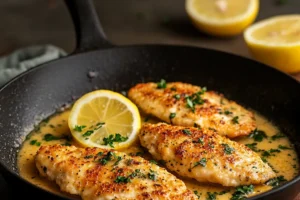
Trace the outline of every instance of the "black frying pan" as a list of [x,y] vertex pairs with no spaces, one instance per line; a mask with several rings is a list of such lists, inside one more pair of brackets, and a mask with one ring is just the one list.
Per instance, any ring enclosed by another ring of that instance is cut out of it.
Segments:
[[[300,111],[300,84],[289,76],[267,66],[251,60],[234,55],[209,49],[181,46],[153,45],[143,45],[119,47],[114,47],[105,38],[91,0],[66,0],[75,25],[77,40],[77,49],[71,56],[41,65],[19,76],[0,89],[0,160],[2,173],[10,184],[13,194],[19,194],[23,197],[29,194],[30,198],[45,199],[49,194],[51,198],[59,198],[32,185],[20,177],[17,169],[16,160],[20,142],[19,138],[27,133],[24,129],[29,130],[40,120],[39,116],[47,116],[54,113],[61,106],[74,101],[74,97],[78,97],[98,87],[118,91],[126,90],[137,83],[151,81],[159,81],[162,77],[168,81],[182,81],[202,86],[206,86],[210,89],[222,92],[230,99],[234,100],[247,107],[258,111],[276,123],[284,133],[287,133],[295,145],[299,155],[300,152],[300,125],[299,121]],[[295,179],[273,190],[249,199],[293,199],[300,190],[300,176],[298,175]],[[96,77],[89,77],[89,71],[95,71],[100,74]]]

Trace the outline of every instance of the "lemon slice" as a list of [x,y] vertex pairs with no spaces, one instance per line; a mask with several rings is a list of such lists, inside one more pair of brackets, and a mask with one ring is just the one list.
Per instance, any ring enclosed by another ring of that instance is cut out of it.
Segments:
[[240,34],[247,27],[256,19],[258,13],[259,7],[259,0],[186,0],[185,8],[187,13],[195,27],[202,31],[212,35],[221,36],[232,36]]
[[293,73],[300,72],[300,15],[281,15],[269,18],[256,23],[247,28],[244,33],[244,38],[247,45],[254,58],[261,62],[274,67],[284,72],[289,73]]
[[126,97],[118,93],[107,90],[97,90],[84,95],[76,101],[72,108],[69,116],[68,123],[72,135],[79,144],[86,147],[98,147],[112,149],[110,148],[118,149],[125,148],[131,145],[137,138],[141,123],[140,115],[137,107]]

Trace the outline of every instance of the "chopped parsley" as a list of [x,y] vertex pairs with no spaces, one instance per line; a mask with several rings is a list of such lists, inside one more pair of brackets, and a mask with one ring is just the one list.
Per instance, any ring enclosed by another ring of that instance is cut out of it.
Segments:
[[201,196],[201,193],[200,193],[196,190],[193,191],[194,193],[198,198],[199,200]]
[[43,136],[45,137],[43,139],[46,141],[58,140],[62,138],[60,138],[52,135],[52,134],[49,133]]
[[267,181],[265,184],[273,187],[276,187],[287,181],[284,177],[285,176],[279,176],[277,177],[276,177]]
[[260,151],[261,150],[257,149],[257,143],[254,143],[250,144],[245,144],[245,146],[246,146],[252,150],[256,152]]
[[157,178],[156,172],[150,169],[150,172],[148,174],[148,178],[155,181]]
[[89,130],[87,131],[81,136],[86,137],[87,137],[93,134],[95,132],[93,130]]
[[207,192],[207,196],[206,200],[216,200],[216,196],[218,194],[215,192]]
[[157,161],[153,160],[150,160],[149,162],[154,164],[158,164]]
[[115,166],[119,164],[119,162],[123,159],[121,158],[123,157],[119,156],[118,155],[117,160],[114,164]]
[[248,185],[250,186],[240,186],[235,189],[235,191],[232,196],[230,200],[240,200],[245,199],[247,195],[253,192],[254,188],[254,186],[252,185]]
[[265,138],[267,138],[267,136],[265,132],[261,130],[255,129],[254,132],[253,130],[249,136],[249,138],[253,138],[255,141],[260,142]]
[[83,158],[85,159],[93,158],[93,155],[88,155]]
[[62,143],[62,146],[71,146],[71,143],[67,142],[66,141],[63,145]]
[[235,150],[235,149],[231,147],[227,144],[220,144],[222,145],[224,149],[224,153],[228,155],[232,154]]
[[280,145],[279,144],[278,148],[284,150],[289,150],[293,148],[291,148],[286,146]]
[[192,134],[190,130],[188,129],[183,129],[183,133],[187,135],[191,135]]
[[170,119],[170,120],[176,117],[176,113],[170,113],[169,117]]
[[195,163],[194,162],[194,167],[193,168],[199,165],[203,167],[207,167],[206,166],[207,161],[206,158],[202,158],[201,160]]
[[36,140],[31,140],[30,143],[30,145],[34,145],[39,146],[41,145],[41,142],[39,142]]
[[99,160],[99,162],[103,165],[105,165],[109,162],[107,161],[111,161],[114,156],[115,158],[115,154],[112,152],[108,152],[104,157]]
[[200,98],[202,97],[200,96],[206,92],[206,87],[203,87],[201,91],[195,93],[190,96],[186,96],[185,99],[186,97],[186,107],[191,109],[194,113],[195,111],[195,107],[196,105],[200,105],[204,104],[204,99]]
[[197,143],[204,144],[204,139],[203,138],[199,138],[198,141],[199,142]]
[[105,125],[105,122],[100,122],[98,123],[97,123],[95,128],[94,129],[94,130],[98,130],[98,129],[102,128],[103,125]]
[[269,150],[263,150],[262,156],[264,157],[275,156],[275,155],[271,153],[277,153],[282,152],[278,149],[271,149]]
[[157,88],[160,89],[165,89],[167,85],[166,81],[163,79],[161,79],[160,82],[157,83]]
[[103,152],[99,152],[98,151],[97,156],[102,156],[103,154]]
[[119,183],[127,183],[131,182],[130,178],[128,177],[121,176],[117,176],[117,177],[114,182]]
[[239,120],[238,122],[239,118],[240,117],[236,116],[232,118],[232,123],[235,124],[239,124]]
[[181,94],[175,94],[173,97],[177,100],[179,100],[181,96],[179,95]]
[[232,112],[228,110],[225,110],[224,113],[225,115],[229,115],[233,113]]
[[281,138],[285,138],[286,137],[282,132],[281,134],[280,132],[276,134],[271,137],[272,140],[276,140]]
[[80,132],[82,132],[83,129],[87,127],[85,125],[79,126],[80,125],[75,125],[75,126],[74,130]]
[[110,135],[107,137],[103,138],[104,145],[109,145],[109,146],[114,148],[114,147],[113,143],[116,142],[123,142],[127,140],[128,138],[129,137],[124,137],[122,136],[118,133],[114,135]]

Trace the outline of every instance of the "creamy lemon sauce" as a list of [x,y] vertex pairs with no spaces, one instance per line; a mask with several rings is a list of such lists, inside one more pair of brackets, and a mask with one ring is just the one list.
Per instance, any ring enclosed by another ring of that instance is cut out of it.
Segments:
[[[40,125],[27,136],[18,155],[18,167],[21,176],[30,182],[38,186],[55,193],[62,193],[57,185],[53,182],[40,177],[34,163],[34,156],[41,145],[48,145],[59,144],[80,146],[73,141],[72,142],[70,131],[68,127],[67,121],[69,114],[69,110],[56,114],[40,123]],[[266,119],[258,114],[255,114],[258,130],[264,131],[267,136],[262,138],[262,141],[255,141],[254,138],[244,137],[237,140],[236,141],[241,143],[248,144],[254,148],[258,149],[258,154],[262,156],[265,161],[269,163],[278,176],[284,176],[285,180],[290,180],[298,174],[299,168],[299,163],[296,152],[287,137],[278,131],[279,130]],[[187,180],[178,176],[180,178],[185,182],[188,188],[197,193],[200,200],[213,199],[215,195],[215,199],[226,200],[230,199],[236,188],[226,188],[218,185],[202,184],[192,180]],[[151,156],[137,143],[123,152],[137,154],[151,161]],[[254,190],[249,196],[253,196],[271,189],[273,187],[266,185],[255,185]],[[152,122],[157,122],[155,119],[143,116],[142,117],[143,121]],[[63,193],[63,194],[71,197],[80,199],[79,197]],[[264,153],[263,149],[269,152],[270,153]],[[208,195],[212,196],[210,199]]]

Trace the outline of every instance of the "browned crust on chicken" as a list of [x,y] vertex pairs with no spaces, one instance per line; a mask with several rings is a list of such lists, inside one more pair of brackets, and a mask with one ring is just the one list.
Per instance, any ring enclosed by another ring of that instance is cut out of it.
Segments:
[[[233,101],[228,101],[224,96],[213,91],[208,91],[201,94],[202,88],[190,84],[178,82],[167,83],[166,88],[158,88],[156,83],[144,83],[138,84],[130,89],[128,93],[128,97],[144,112],[152,115],[166,122],[176,125],[191,127],[195,126],[199,126],[216,130],[220,135],[224,135],[231,138],[250,134],[256,127],[255,121],[253,113],[247,110]],[[194,99],[192,98],[201,97],[198,105],[195,100],[192,108],[188,103],[188,99]],[[170,117],[171,113],[175,113],[175,118]]]
[[133,157],[123,153],[111,150],[107,150],[98,148],[77,148],[73,146],[69,147],[57,145],[51,146],[41,146],[37,153],[35,160],[38,171],[41,175],[55,182],[59,185],[61,190],[73,194],[79,195],[84,199],[92,200],[101,199],[122,199],[126,200],[141,199],[196,199],[195,195],[187,189],[184,183],[168,172],[164,169],[138,156]]
[[190,128],[177,126],[173,126],[163,123],[157,124],[144,124],[139,135],[142,146],[146,147],[153,156],[158,160],[164,160],[168,169],[182,176],[193,178],[201,182],[209,182],[222,184],[224,186],[235,186],[253,184],[261,184],[276,176],[269,165],[262,161],[260,156],[244,145],[230,140],[225,137],[219,135],[210,130],[200,130],[196,128]]

